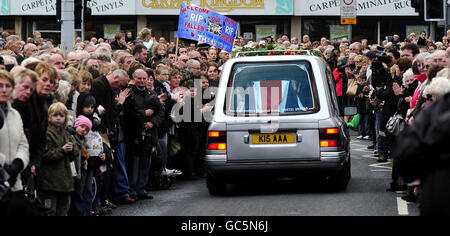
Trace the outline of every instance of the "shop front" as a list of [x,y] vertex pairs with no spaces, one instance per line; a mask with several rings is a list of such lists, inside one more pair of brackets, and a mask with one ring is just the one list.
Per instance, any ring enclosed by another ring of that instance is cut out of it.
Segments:
[[[305,0],[303,4],[295,4],[294,16],[302,16],[302,34],[308,34],[312,40],[320,40],[322,36],[331,39],[339,39],[345,37],[352,41],[358,41],[364,38],[368,40],[370,44],[379,44],[389,36],[397,34],[403,39],[408,36],[411,30],[425,30],[429,36],[430,28],[430,23],[420,20],[414,10],[410,5],[410,0],[358,0],[357,5],[357,24],[353,25],[340,25],[340,4],[341,0]],[[438,28],[435,35],[440,35],[439,32],[444,30]]]
[[136,14],[135,5],[141,1],[135,0],[92,0],[88,2],[88,6],[91,10],[91,15],[86,17],[86,21],[84,25],[84,38],[89,39],[93,37],[109,39],[113,38],[117,31],[125,32],[130,31],[135,38],[138,32],[137,25],[138,20]]
[[19,0],[9,1],[1,0],[1,4],[0,9],[1,9],[0,28],[1,31],[7,31],[11,34],[20,35],[24,40],[32,36],[34,31],[40,31],[43,38],[50,38],[56,43],[58,43],[60,39],[60,29],[56,22],[56,1],[54,0],[41,1],[29,0]]
[[[322,37],[337,39],[345,37],[353,41],[365,38],[371,43],[380,43],[387,37],[397,33],[401,38],[405,38],[411,31],[425,30],[428,34],[433,33],[438,36],[445,30],[441,27],[434,28],[429,22],[420,21],[410,4],[410,0],[358,0],[357,5],[358,16],[356,25],[340,25],[340,0],[304,0],[300,1],[288,0],[144,0],[90,0],[88,6],[92,12],[86,19],[83,30],[77,30],[76,35],[89,39],[93,37],[112,38],[117,31],[131,31],[134,38],[143,27],[151,28],[155,38],[164,37],[170,41],[175,41],[177,36],[179,15],[181,4],[194,5],[226,15],[239,23],[238,35],[242,36],[248,41],[256,41],[271,35],[275,40],[283,35],[300,37],[305,34],[309,34],[313,41],[318,40]],[[39,1],[38,5],[35,0],[18,0],[10,1],[0,0],[1,5],[0,28],[11,33],[21,35],[25,39],[31,36],[34,31],[41,31],[46,38],[52,38],[55,42],[59,42],[60,30],[56,22],[56,0]]]
[[293,14],[293,0],[281,0],[277,1],[267,0],[235,0],[231,1],[217,0],[144,0],[136,2],[136,15],[145,15],[146,24],[152,31],[155,37],[164,37],[171,41],[175,40],[178,26],[178,18],[180,11],[181,4],[194,5],[214,11],[226,15],[239,23],[238,34],[244,37],[248,40],[259,40],[264,37],[271,36],[274,38],[279,37],[284,34],[290,35],[290,19]]

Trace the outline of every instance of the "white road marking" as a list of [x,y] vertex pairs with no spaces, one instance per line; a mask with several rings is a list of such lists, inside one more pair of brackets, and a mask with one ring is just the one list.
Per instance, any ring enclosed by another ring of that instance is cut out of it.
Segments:
[[[351,150],[361,152],[360,157],[370,159],[379,159],[372,154],[374,150],[370,149],[367,149],[367,144],[363,143],[363,141],[359,140],[352,140],[352,145]],[[392,168],[390,162],[381,162],[383,163],[378,163],[370,164],[369,167],[375,168],[377,169],[371,169],[372,172],[391,172]],[[398,214],[402,216],[406,216],[409,215],[408,206],[407,202],[399,197],[397,197],[397,204]]]
[[401,215],[409,215],[407,202],[404,200],[400,198],[402,197],[397,197],[397,202],[398,214]]
[[[377,163],[369,165],[370,167],[381,168],[385,170],[387,170],[391,171],[392,169],[392,167],[391,167],[389,162],[385,162],[381,163]],[[386,165],[388,166],[385,166]]]

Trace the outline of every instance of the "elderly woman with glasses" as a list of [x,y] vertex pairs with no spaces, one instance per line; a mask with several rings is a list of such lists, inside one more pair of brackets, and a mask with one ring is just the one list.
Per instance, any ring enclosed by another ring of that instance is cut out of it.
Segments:
[[415,75],[415,77],[419,82],[419,84],[414,93],[411,100],[410,109],[414,109],[416,106],[417,102],[420,97],[420,95],[425,88],[426,86],[427,74],[428,70],[431,66],[433,57],[431,53],[423,52],[425,53],[420,53],[416,58],[413,64],[417,65],[418,74]]

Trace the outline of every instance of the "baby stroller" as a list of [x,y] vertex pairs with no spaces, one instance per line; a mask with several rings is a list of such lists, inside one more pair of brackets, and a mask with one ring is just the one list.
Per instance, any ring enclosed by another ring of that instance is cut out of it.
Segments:
[[175,177],[182,174],[182,172],[178,170],[174,170],[168,169],[164,166],[163,162],[158,154],[159,146],[158,144],[152,148],[151,158],[152,158],[151,162],[151,166],[147,186],[148,190],[164,190],[170,188],[174,182]]
[[174,183],[174,179],[166,174],[161,162],[160,158],[155,154],[153,155],[152,156],[152,164],[150,170],[149,178],[147,184],[148,190],[162,190],[169,189],[172,185]]

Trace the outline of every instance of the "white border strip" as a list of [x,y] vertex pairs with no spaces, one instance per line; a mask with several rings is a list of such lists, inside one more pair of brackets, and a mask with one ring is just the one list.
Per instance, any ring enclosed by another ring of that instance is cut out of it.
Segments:
[[401,215],[409,215],[407,202],[404,200],[400,198],[402,197],[397,197],[397,202],[398,214]]

